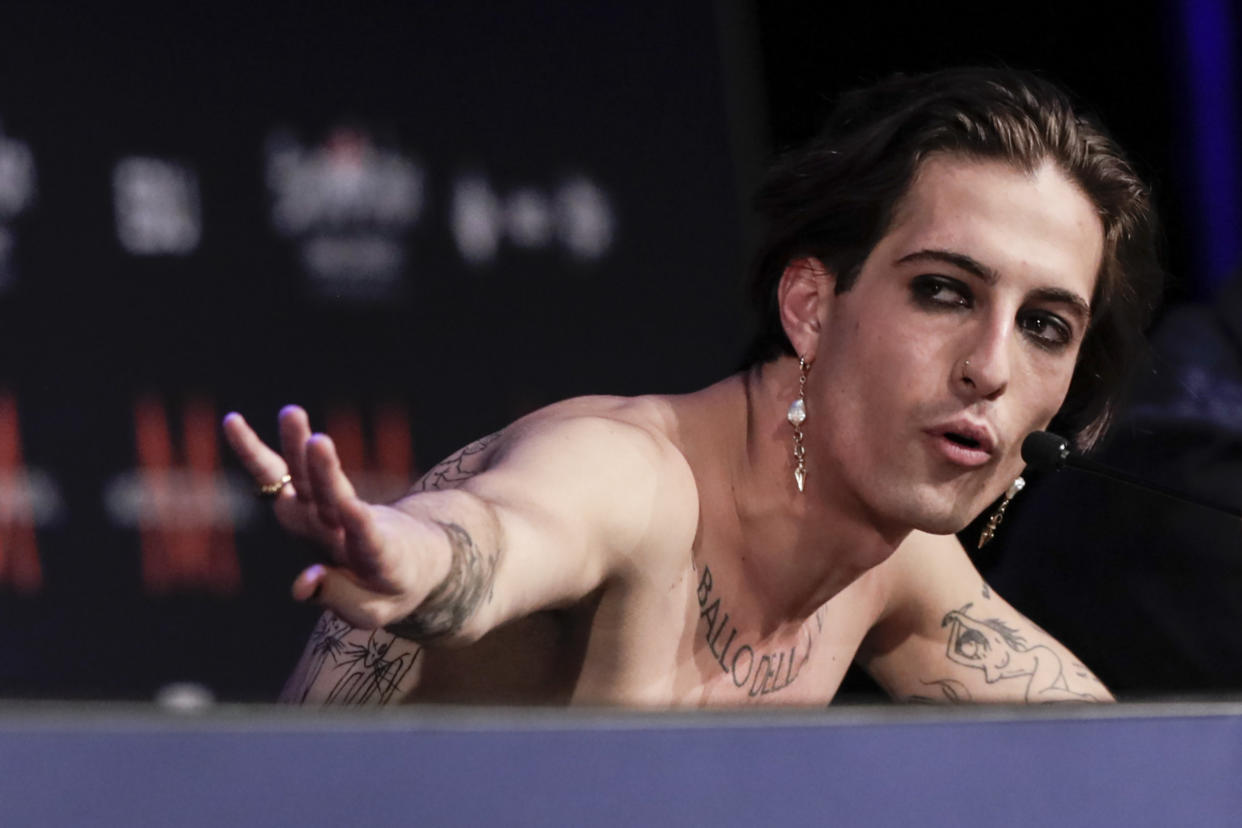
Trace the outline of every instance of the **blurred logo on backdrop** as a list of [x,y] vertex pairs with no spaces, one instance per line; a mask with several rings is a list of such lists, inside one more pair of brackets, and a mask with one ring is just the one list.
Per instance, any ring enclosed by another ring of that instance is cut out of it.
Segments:
[[64,510],[60,491],[54,480],[44,471],[26,466],[23,456],[16,398],[7,392],[0,392],[0,582],[18,592],[31,593],[39,591],[43,583],[43,572],[37,548],[36,528],[51,525],[58,521]]
[[0,291],[9,286],[16,278],[14,259],[16,240],[12,222],[31,205],[36,195],[36,173],[33,155],[28,145],[5,134],[0,123]]
[[147,157],[127,157],[116,163],[112,177],[116,231],[121,247],[134,256],[187,256],[198,248],[202,234],[201,206],[197,175],[187,165],[167,160]]
[[326,413],[325,431],[332,437],[342,466],[360,497],[371,502],[388,503],[408,493],[416,476],[410,416],[407,406],[389,401],[375,406],[368,417],[358,405],[351,403],[338,403],[330,407]]
[[266,149],[266,181],[271,200],[270,217],[274,231],[297,246],[301,265],[314,294],[358,300],[384,300],[398,291],[408,258],[408,233],[418,220],[424,205],[424,171],[412,159],[393,149],[378,146],[366,130],[356,127],[337,127],[318,145],[305,146],[290,131],[277,131],[268,138]]
[[178,590],[203,590],[225,595],[237,593],[241,586],[241,573],[234,540],[234,528],[251,523],[258,511],[250,484],[244,477],[221,472],[216,410],[208,397],[191,397],[182,405],[180,423],[173,421],[162,397],[152,394],[136,399],[133,410],[137,469],[118,474],[104,486],[104,506],[114,525],[138,530],[141,549],[141,579],[147,593],[160,594]]
[[606,193],[585,176],[568,178],[550,191],[528,186],[517,187],[507,194],[498,193],[481,173],[461,177],[454,185],[451,224],[455,242],[462,258],[471,265],[487,265],[497,258],[502,242],[524,249],[539,250],[557,246],[575,260],[592,261],[602,258],[612,245],[615,232],[615,217]]

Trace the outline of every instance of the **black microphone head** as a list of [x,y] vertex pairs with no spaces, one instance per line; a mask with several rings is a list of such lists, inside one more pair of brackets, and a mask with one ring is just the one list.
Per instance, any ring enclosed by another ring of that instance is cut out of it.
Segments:
[[1030,433],[1024,440],[1021,449],[1021,456],[1028,465],[1038,470],[1059,469],[1063,466],[1070,454],[1069,442],[1064,438],[1048,431],[1038,431]]

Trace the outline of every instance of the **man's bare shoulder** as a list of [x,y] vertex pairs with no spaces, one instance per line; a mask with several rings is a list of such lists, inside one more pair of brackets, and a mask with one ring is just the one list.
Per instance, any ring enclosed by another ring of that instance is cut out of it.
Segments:
[[523,434],[532,430],[579,422],[612,421],[629,425],[645,433],[651,438],[668,440],[675,427],[675,411],[668,397],[653,395],[631,396],[589,395],[566,399],[546,406],[528,414],[513,423],[506,431],[513,434]]
[[492,450],[498,461],[533,445],[541,451],[550,449],[560,455],[572,449],[578,458],[592,458],[630,464],[648,464],[652,472],[675,473],[687,462],[675,440],[677,418],[666,398],[657,396],[622,397],[597,395],[573,398],[552,404],[528,414],[493,436]]
[[577,509],[603,516],[609,533],[629,548],[658,550],[681,546],[688,552],[698,521],[698,493],[691,467],[675,439],[677,424],[675,410],[664,397],[586,396],[565,400],[534,411],[482,442],[487,474],[470,479],[464,486],[486,496],[499,485],[509,492],[559,492],[570,497],[549,500],[548,507]]
[[502,429],[470,442],[429,469],[414,487],[413,492],[452,488],[497,465],[524,445],[560,442],[566,449],[584,439],[594,439],[599,451],[607,453],[625,449],[646,449],[679,453],[669,438],[673,431],[671,410],[663,398],[653,396],[633,397],[595,395],[572,398],[550,404],[525,415]]

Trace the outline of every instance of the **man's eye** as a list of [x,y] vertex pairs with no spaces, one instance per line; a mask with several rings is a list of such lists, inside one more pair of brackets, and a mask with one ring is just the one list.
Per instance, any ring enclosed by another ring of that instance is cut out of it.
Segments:
[[1066,323],[1054,314],[1040,311],[1023,314],[1019,321],[1020,327],[1040,345],[1054,349],[1068,345],[1072,339],[1072,331]]
[[916,277],[912,284],[912,294],[918,303],[927,307],[940,308],[969,308],[972,304],[973,298],[967,286],[958,280],[929,274]]

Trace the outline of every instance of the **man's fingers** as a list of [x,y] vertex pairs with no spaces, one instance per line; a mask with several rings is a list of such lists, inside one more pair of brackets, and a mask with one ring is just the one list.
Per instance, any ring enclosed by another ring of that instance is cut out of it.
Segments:
[[279,480],[287,472],[287,466],[282,456],[266,446],[238,412],[231,412],[223,419],[223,429],[228,442],[247,471],[259,485],[271,484]]
[[327,569],[323,565],[315,564],[300,573],[293,583],[291,589],[292,595],[295,600],[302,602],[318,599],[322,586],[322,582],[327,573]]
[[331,438],[323,434],[316,434],[308,441],[306,454],[308,475],[317,516],[321,524],[332,533],[337,542],[332,545],[333,558],[340,564],[347,565],[354,574],[365,580],[374,578],[382,572],[382,544],[377,536],[372,513],[373,507],[358,498],[352,484],[342,469]]
[[278,418],[282,453],[288,466],[288,472],[292,479],[292,487],[298,499],[307,503],[312,499],[311,486],[308,476],[306,461],[306,445],[311,436],[308,414],[301,407],[294,405],[288,405],[281,409]]
[[352,508],[356,499],[355,490],[342,470],[332,439],[324,434],[315,434],[306,443],[306,468],[312,494],[320,519],[329,527],[335,528],[343,526],[343,511],[348,513],[347,517],[356,521],[356,509]]
[[298,602],[313,601],[332,611],[352,626],[365,629],[375,629],[399,619],[400,612],[396,609],[391,598],[361,587],[344,571],[316,564],[303,571],[295,580],[292,586],[292,595]]

